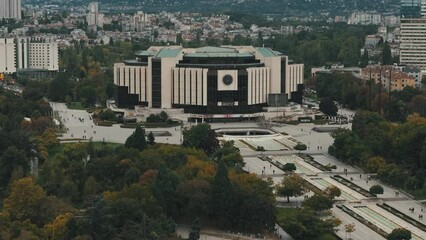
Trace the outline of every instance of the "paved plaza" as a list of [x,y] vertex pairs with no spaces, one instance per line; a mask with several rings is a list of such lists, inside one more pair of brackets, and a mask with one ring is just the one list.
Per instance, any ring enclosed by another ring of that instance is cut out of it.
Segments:
[[[418,219],[419,214],[423,214],[421,203],[411,199],[402,192],[389,187],[354,168],[342,162],[327,154],[328,148],[333,142],[333,138],[327,132],[317,132],[312,129],[317,125],[310,124],[288,125],[283,124],[270,128],[276,133],[272,135],[260,136],[251,139],[246,136],[240,142],[238,137],[228,137],[221,140],[234,140],[244,158],[246,164],[244,169],[265,178],[270,177],[276,185],[282,181],[285,173],[278,168],[276,164],[294,163],[297,168],[296,172],[313,185],[320,189],[324,189],[329,186],[338,186],[343,193],[338,199],[339,203],[349,208],[386,232],[391,232],[394,228],[403,227],[411,231],[414,239],[426,240],[426,233],[420,229],[375,204],[384,202],[390,206],[426,225],[426,219]],[[52,108],[59,115],[62,122],[68,130],[60,139],[79,141],[84,140],[102,141],[118,143],[124,143],[128,136],[133,133],[134,129],[121,128],[118,124],[111,127],[95,126],[90,114],[85,111],[67,109],[64,103],[51,103]],[[351,223],[355,223],[356,231],[351,234],[352,239],[365,240],[369,239],[380,240],[384,238],[340,209],[335,207],[331,210],[335,216],[343,221],[337,234],[345,240],[346,235],[343,225]],[[367,197],[331,178],[332,175],[337,175],[368,191],[373,184],[381,184],[384,188],[384,194],[379,195],[375,198]],[[303,152],[312,156],[314,160],[322,165],[335,165],[336,169],[324,172],[297,156],[297,151],[293,150],[291,144],[285,141],[290,139],[291,143],[301,142],[307,145],[308,149]],[[162,143],[181,144],[182,131],[180,127],[146,129],[146,132],[153,131],[168,131],[172,136],[156,137],[156,142]],[[258,128],[258,124],[253,122],[247,123],[211,123],[212,129],[236,128]],[[293,206],[300,206],[305,196],[290,198]],[[258,146],[264,146],[267,151],[257,152],[252,149]],[[268,156],[271,162],[260,160],[259,155]],[[345,110],[340,110],[343,115],[351,116],[353,112]],[[286,199],[277,198],[278,204],[285,204]],[[339,127],[351,129],[351,124],[346,124]],[[205,235],[203,239],[221,239]],[[184,127],[190,127],[191,123],[185,123]],[[244,141],[248,142],[252,147],[246,145]],[[305,195],[310,196],[314,193],[310,192]],[[409,211],[409,208],[414,208],[414,211]]]

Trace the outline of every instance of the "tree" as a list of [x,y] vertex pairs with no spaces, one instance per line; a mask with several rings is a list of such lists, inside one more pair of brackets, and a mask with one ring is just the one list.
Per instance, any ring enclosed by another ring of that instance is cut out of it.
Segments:
[[324,189],[324,193],[331,199],[335,199],[333,198],[338,197],[341,195],[341,191],[338,187],[334,186],[330,186]]
[[39,213],[42,202],[46,195],[45,191],[39,186],[34,183],[32,178],[28,177],[17,180],[18,181],[12,182],[10,194],[4,201],[4,211],[8,217],[12,220],[24,221],[30,219],[32,223],[39,223]]
[[369,192],[373,194],[383,194],[384,192],[384,190],[382,186],[380,185],[372,185],[374,186],[370,187]]
[[288,176],[284,177],[284,178],[281,184],[276,187],[277,195],[283,197],[287,197],[287,202],[290,202],[290,197],[294,197],[301,196],[305,193],[305,189],[304,182],[303,178],[296,174],[295,174]]
[[370,173],[377,173],[377,172],[380,168],[386,164],[385,160],[384,158],[379,156],[374,156],[376,157],[371,157],[367,162],[367,171]]
[[136,128],[135,132],[134,132],[126,139],[125,143],[125,147],[128,148],[132,148],[140,150],[138,151],[143,151],[147,146],[147,144],[145,136],[145,131],[142,127],[138,125]]
[[175,207],[176,199],[176,194],[175,192],[179,183],[178,177],[163,164],[159,168],[157,176],[152,186],[152,191],[158,202],[163,208],[165,213],[168,215],[170,215],[176,211]]
[[200,224],[198,216],[193,222],[191,227],[191,231],[190,231],[188,240],[199,240],[200,238]]
[[308,147],[304,144],[298,143],[295,147],[294,145],[294,149],[299,151],[299,153],[300,155],[300,152],[306,150],[307,148]]
[[152,132],[151,130],[147,137],[148,141],[148,144],[152,146],[153,145],[155,144],[155,138],[153,133]]
[[14,170],[19,168],[23,171],[24,175],[28,173],[29,171],[29,160],[24,151],[20,150],[19,150],[14,146],[10,146],[12,147],[9,147],[1,154],[0,159],[0,188],[2,188],[6,187],[9,183],[11,177]]
[[215,131],[211,129],[210,125],[205,123],[201,123],[203,124],[198,124],[192,127],[188,130],[183,130],[183,136],[184,140],[182,145],[185,147],[194,147],[202,150],[208,154],[213,154],[220,146]]
[[411,233],[409,230],[402,228],[395,228],[397,229],[393,229],[391,233],[387,236],[387,240],[410,240],[412,238]]
[[351,233],[355,231],[356,230],[355,228],[355,224],[353,223],[348,224],[344,225],[345,231],[347,236],[348,232],[349,234],[349,240],[353,238],[351,238]]
[[338,111],[338,109],[336,105],[334,103],[331,98],[327,97],[326,97],[322,99],[319,105],[320,110],[325,114],[329,116],[336,116]]
[[363,68],[367,67],[369,62],[369,57],[368,50],[366,49],[364,49],[364,52],[361,58],[360,67]]
[[392,65],[393,63],[391,50],[389,44],[385,44],[383,47],[382,52],[382,64],[385,65]]
[[67,227],[68,221],[73,217],[73,213],[66,213],[56,217],[54,221],[44,226],[44,230],[46,233],[49,239],[56,240],[66,239]]
[[325,195],[321,194],[315,194],[315,195],[310,197],[303,202],[303,206],[311,209],[318,212],[330,209],[333,205],[333,203],[332,199]]
[[213,215],[219,219],[223,219],[227,220],[229,216],[229,207],[231,203],[231,199],[233,191],[233,188],[228,176],[228,171],[224,163],[220,162],[219,161],[216,174],[213,180],[212,187],[211,201],[212,205],[212,211]]
[[287,172],[294,172],[296,169],[296,165],[293,163],[286,163],[283,167],[282,171],[283,170]]

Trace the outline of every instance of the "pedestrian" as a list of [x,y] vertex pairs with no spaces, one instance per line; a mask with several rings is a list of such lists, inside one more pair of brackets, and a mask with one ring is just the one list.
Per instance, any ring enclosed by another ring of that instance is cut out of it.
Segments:
[[359,176],[361,180],[362,176],[362,175],[360,174]]

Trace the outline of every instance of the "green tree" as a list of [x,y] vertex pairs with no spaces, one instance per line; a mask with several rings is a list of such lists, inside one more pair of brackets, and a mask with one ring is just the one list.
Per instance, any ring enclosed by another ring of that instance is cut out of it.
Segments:
[[283,166],[283,170],[287,172],[294,172],[296,169],[296,165],[293,163],[287,163]]
[[178,177],[163,164],[159,168],[157,176],[152,186],[152,190],[154,195],[158,201],[159,205],[163,207],[164,211],[167,215],[170,215],[176,211],[175,207],[176,201],[176,191],[178,184],[179,186],[179,181]]
[[380,168],[386,164],[385,159],[382,157],[376,156],[369,159],[368,158],[367,165],[367,171],[370,173],[377,173],[377,172]]
[[335,199],[333,198],[338,197],[341,195],[341,191],[338,187],[334,186],[330,186],[324,189],[324,193],[331,199]]
[[29,171],[29,160],[24,151],[20,150],[13,146],[9,147],[1,154],[0,159],[0,188],[4,188],[8,185],[12,175],[12,172],[18,168],[22,170],[24,175],[26,175]]
[[230,217],[229,208],[231,204],[231,200],[233,192],[233,188],[228,176],[228,171],[224,163],[220,162],[218,164],[217,171],[212,184],[212,192],[211,196],[212,210],[213,215],[218,219],[222,219],[222,222]]
[[392,65],[393,63],[392,55],[391,50],[389,44],[386,43],[383,47],[382,52],[382,64],[385,65]]
[[208,154],[213,154],[220,147],[217,138],[215,131],[211,129],[209,124],[204,123],[202,124],[198,124],[192,127],[191,129],[183,131],[183,136],[184,140],[182,145],[185,147],[194,147],[202,150]]
[[311,209],[318,212],[330,209],[333,205],[333,202],[331,198],[325,195],[321,194],[315,194],[315,195],[310,197],[303,202],[303,206]]
[[137,126],[135,132],[134,132],[126,139],[125,143],[125,147],[128,148],[132,148],[137,149],[140,151],[144,151],[142,150],[146,149],[147,145],[145,134],[145,131],[141,126]]
[[360,67],[363,68],[367,67],[369,62],[369,57],[367,49],[364,49],[364,52],[361,58]]
[[299,151],[299,153],[300,155],[300,152],[306,150],[307,148],[308,147],[304,144],[298,143],[295,147],[294,145],[294,149]]
[[147,137],[148,143],[148,144],[152,146],[153,145],[155,144],[155,138],[153,133],[152,132],[151,130]]
[[325,114],[329,116],[336,116],[338,111],[338,109],[336,105],[334,103],[331,98],[327,97],[322,99],[319,105],[320,110]]
[[387,235],[387,240],[410,240],[412,238],[411,233],[409,230],[402,228],[395,228],[397,229],[393,229],[391,233]]
[[301,196],[305,193],[305,189],[304,182],[303,178],[296,174],[293,174],[289,176],[285,176],[281,184],[276,187],[277,195],[281,197],[287,197],[287,202],[290,202],[290,197],[294,197]]
[[380,185],[372,185],[374,186],[370,187],[369,191],[371,192],[369,193],[376,194],[383,194],[384,192],[384,190],[382,186]]
[[196,218],[193,222],[191,227],[191,231],[190,231],[188,240],[199,240],[200,238],[200,227],[201,229],[199,219],[200,218]]

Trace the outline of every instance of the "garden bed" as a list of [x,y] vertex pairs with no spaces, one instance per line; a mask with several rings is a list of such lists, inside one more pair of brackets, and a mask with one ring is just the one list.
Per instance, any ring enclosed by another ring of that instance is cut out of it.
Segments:
[[381,204],[377,203],[376,205],[387,211],[400,218],[410,223],[415,226],[424,231],[426,231],[426,225],[420,222],[408,215],[385,203]]
[[338,175],[333,175],[335,176],[331,176],[331,178],[346,186],[355,191],[366,197],[372,198],[373,197],[378,197],[374,194],[373,194],[361,187],[351,181],[344,178]]
[[333,167],[334,166],[327,166],[320,163],[314,160],[314,158],[308,155],[304,154],[299,154],[299,158],[300,157],[307,163],[324,172],[328,172],[332,171]]
[[386,232],[382,229],[378,227],[371,222],[366,219],[352,210],[347,207],[343,205],[337,205],[337,207],[341,209],[341,210],[357,220],[365,225],[377,233],[387,239],[388,233]]

